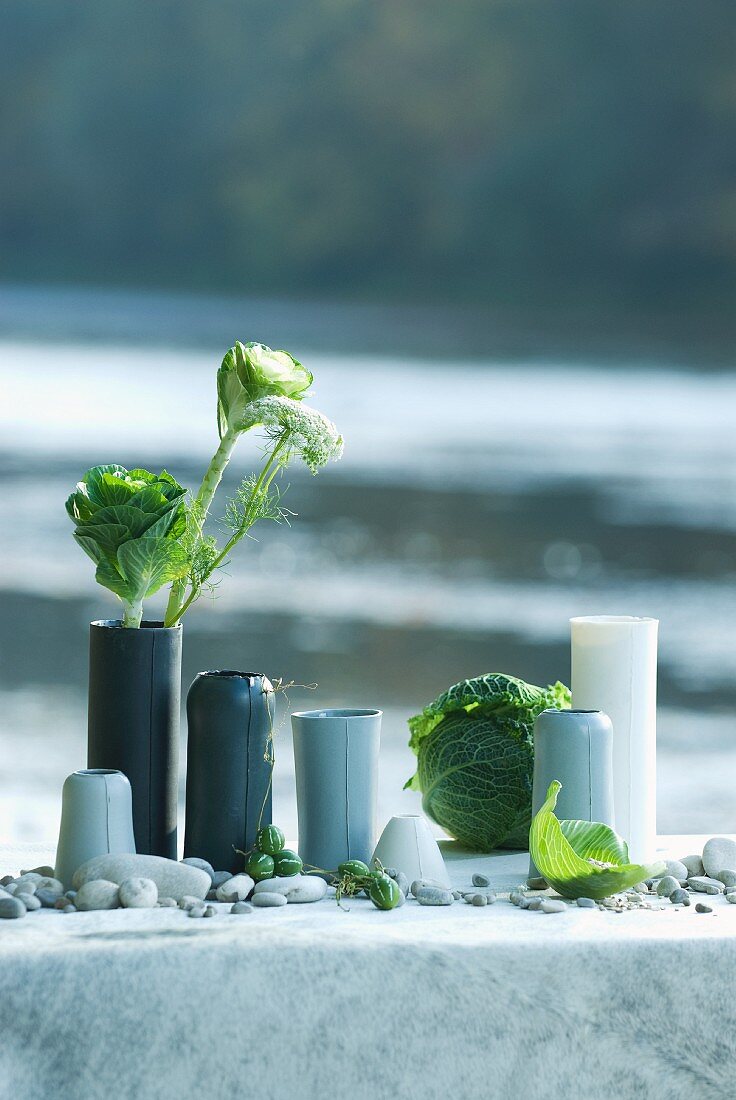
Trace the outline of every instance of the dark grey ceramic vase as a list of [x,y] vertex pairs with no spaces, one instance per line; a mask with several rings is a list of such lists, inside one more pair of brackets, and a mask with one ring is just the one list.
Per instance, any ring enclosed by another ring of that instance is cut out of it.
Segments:
[[132,790],[133,822],[137,852],[177,859],[177,814],[182,625],[166,629],[161,622],[143,622],[139,628],[124,628],[118,620],[104,620],[90,624],[90,641],[88,728],[88,769],[117,769],[129,778]]
[[226,670],[199,672],[189,690],[187,700],[188,731],[186,796],[185,857],[194,856],[206,859],[218,870],[242,871],[243,858],[236,850],[246,852],[254,846],[258,825],[271,823],[272,802],[270,757],[272,752],[271,737],[275,715],[275,692],[265,675]]

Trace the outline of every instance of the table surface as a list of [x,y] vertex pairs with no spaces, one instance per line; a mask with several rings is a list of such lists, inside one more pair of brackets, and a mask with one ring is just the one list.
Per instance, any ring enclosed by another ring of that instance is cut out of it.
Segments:
[[[489,874],[500,896],[493,906],[422,907],[412,900],[393,912],[380,912],[366,899],[352,899],[343,910],[329,896],[318,903],[255,911],[246,916],[230,916],[223,905],[216,919],[191,919],[179,910],[124,910],[66,915],[45,909],[15,921],[0,921],[0,1035],[6,1036],[5,1054],[0,1043],[0,1098],[22,1086],[30,1065],[81,1096],[157,1097],[199,1095],[191,1080],[220,1058],[223,1094],[242,1087],[244,1066],[260,1075],[253,1100],[293,1100],[322,1095],[340,1079],[336,1064],[376,1052],[377,1060],[352,1083],[351,1097],[507,1096],[520,1075],[565,1088],[566,1100],[637,1096],[679,1098],[730,1095],[736,1054],[736,1007],[731,992],[736,963],[736,909],[722,897],[702,897],[714,911],[705,915],[664,902],[661,910],[618,913],[580,909],[571,903],[562,915],[521,911],[502,896],[526,879],[528,853],[472,854],[442,843],[453,887],[469,887],[474,870]],[[52,862],[49,848],[0,848],[0,874]],[[247,1034],[275,1028],[295,1062],[248,1053]],[[660,837],[660,855],[673,858],[701,851],[706,837]],[[133,1060],[156,1078],[125,1091],[120,1075]],[[87,1052],[83,1078],[67,1052],[81,1041]],[[494,1083],[478,1093],[476,1083],[492,1058]],[[167,1065],[165,1088],[152,1067]],[[304,1081],[304,1066],[312,1066],[309,1088]],[[427,1075],[420,1085],[415,1075],[423,1065]],[[111,1062],[111,1034],[119,1045]]]

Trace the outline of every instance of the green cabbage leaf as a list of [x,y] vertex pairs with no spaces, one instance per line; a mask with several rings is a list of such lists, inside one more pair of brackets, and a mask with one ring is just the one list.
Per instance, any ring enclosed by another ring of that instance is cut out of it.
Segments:
[[562,784],[555,779],[549,786],[545,802],[533,819],[530,834],[531,857],[541,876],[562,896],[573,899],[580,897],[601,899],[629,888],[646,879],[661,877],[665,872],[665,863],[659,862],[649,865],[630,864],[627,843],[608,826],[601,823],[571,820],[558,820],[553,812]]
[[529,839],[533,769],[533,726],[536,716],[547,708],[563,709],[570,706],[570,690],[559,682],[544,689],[503,673],[491,673],[455,684],[410,721],[410,746],[417,756],[417,771],[405,787],[422,792],[423,811],[469,850],[490,851],[498,847],[527,848]]

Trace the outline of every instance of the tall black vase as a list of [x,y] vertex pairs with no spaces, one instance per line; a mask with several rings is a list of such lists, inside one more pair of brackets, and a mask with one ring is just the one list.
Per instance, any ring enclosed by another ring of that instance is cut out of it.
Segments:
[[275,714],[275,697],[271,683],[264,675],[230,671],[208,671],[199,673],[190,687],[187,700],[188,741],[187,756],[185,856],[197,856],[208,860],[217,870],[242,870],[243,860],[235,850],[246,852],[254,846],[259,821],[270,824],[272,807],[270,755],[273,749],[269,742]]
[[88,769],[117,769],[127,775],[132,787],[133,821],[137,852],[177,859],[177,804],[182,625],[166,629],[161,622],[143,622],[139,628],[125,628],[115,619],[90,623],[89,703],[88,708]]

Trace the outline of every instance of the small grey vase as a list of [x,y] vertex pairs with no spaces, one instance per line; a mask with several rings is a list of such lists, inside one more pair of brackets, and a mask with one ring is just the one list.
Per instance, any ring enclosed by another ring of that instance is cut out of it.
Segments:
[[[536,718],[534,729],[534,759],[532,811],[535,815],[544,802],[550,782],[557,779],[562,785],[554,812],[558,819],[602,822],[613,828],[614,822],[612,755],[612,725],[609,717],[601,711],[547,709]],[[530,858],[529,878],[537,877],[539,872]]]
[[375,831],[378,764],[382,711],[342,709],[300,712],[292,715],[299,837],[299,853],[306,866],[333,872],[341,862],[349,859],[370,860],[375,840]]
[[133,825],[131,784],[121,771],[104,769],[87,769],[72,773],[65,781],[62,793],[62,812],[59,838],[56,855],[55,874],[67,889],[71,889],[73,873],[86,861],[98,855],[116,853],[136,853]]

